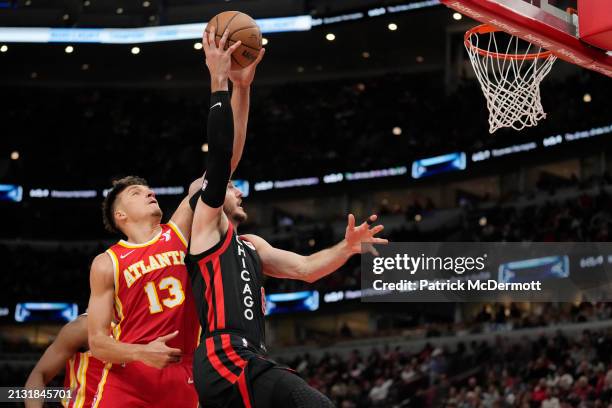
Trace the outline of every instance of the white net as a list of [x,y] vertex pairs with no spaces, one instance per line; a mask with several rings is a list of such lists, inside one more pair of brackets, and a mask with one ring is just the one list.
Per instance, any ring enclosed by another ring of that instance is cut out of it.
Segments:
[[466,35],[465,44],[472,64],[486,99],[489,112],[489,132],[493,133],[500,128],[509,127],[520,130],[526,127],[535,126],[538,121],[546,117],[541,103],[540,90],[540,83],[550,71],[556,59],[554,55],[533,44],[524,41],[515,36],[510,35],[485,26],[479,26],[480,30],[470,30]]

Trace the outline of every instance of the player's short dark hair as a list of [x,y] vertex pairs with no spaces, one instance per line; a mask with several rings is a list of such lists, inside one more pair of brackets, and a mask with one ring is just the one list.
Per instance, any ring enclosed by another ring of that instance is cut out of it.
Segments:
[[146,180],[140,177],[134,176],[127,176],[120,179],[114,180],[112,184],[114,186],[110,189],[102,204],[103,222],[106,230],[112,233],[121,233],[115,222],[114,217],[115,205],[118,195],[128,187],[134,185],[140,185],[149,186]]

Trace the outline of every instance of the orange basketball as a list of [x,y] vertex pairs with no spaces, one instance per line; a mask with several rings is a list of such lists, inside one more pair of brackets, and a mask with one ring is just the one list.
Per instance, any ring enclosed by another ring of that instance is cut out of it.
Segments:
[[243,43],[232,53],[232,65],[231,69],[242,69],[253,63],[257,57],[262,45],[262,37],[261,32],[254,19],[244,13],[237,11],[225,11],[213,17],[208,23],[206,27],[206,32],[210,32],[209,27],[215,27],[216,34],[215,41],[218,47],[221,38],[225,30],[229,30],[228,36],[228,40],[225,46],[226,49],[239,40]]

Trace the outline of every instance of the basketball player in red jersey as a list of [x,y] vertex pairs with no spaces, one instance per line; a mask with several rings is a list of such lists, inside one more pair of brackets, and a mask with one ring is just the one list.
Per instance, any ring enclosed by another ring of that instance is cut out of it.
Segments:
[[[105,364],[91,355],[88,344],[87,327],[87,315],[83,314],[76,319],[68,323],[61,329],[56,338],[47,349],[30,374],[25,385],[25,389],[43,389],[65,365],[65,374],[64,387],[71,390],[71,399],[61,402],[65,408],[88,408],[92,406],[97,387],[103,373]],[[43,400],[29,399],[25,401],[25,408],[43,408]]]
[[[192,377],[192,360],[199,336],[199,324],[192,296],[186,296],[191,290],[184,259],[190,234],[193,213],[188,196],[184,199],[167,224],[160,224],[162,214],[154,194],[142,178],[130,177],[117,181],[103,204],[105,224],[109,229],[120,232],[127,237],[96,257],[92,264],[90,277],[91,293],[89,308],[89,341],[93,355],[108,363],[99,385],[94,407],[197,407],[197,400]],[[206,58],[212,79],[231,76],[234,87],[231,104],[235,111],[234,121],[236,131],[232,167],[236,167],[241,155],[245,139],[249,104],[249,88],[254,76],[255,68],[263,55],[263,50],[254,64],[242,70],[229,73],[229,65],[223,67],[213,60],[230,60],[231,53],[240,45],[239,41],[223,52]],[[118,322],[110,338],[107,328],[114,314]],[[198,184],[192,184],[190,195],[197,189]],[[227,31],[222,38],[224,45],[227,40]]]
[[[231,174],[233,128],[227,78],[211,82],[211,103],[216,102],[218,107],[210,110],[208,123],[209,155],[200,196],[195,209],[189,253],[186,259],[198,312],[203,330],[201,341],[194,358],[194,379],[202,408],[324,408],[333,406],[331,401],[295,374],[266,358],[265,333],[265,296],[263,288],[264,275],[313,282],[335,271],[353,255],[362,252],[362,243],[387,243],[385,239],[375,237],[383,228],[382,224],[371,228],[369,223],[377,220],[374,214],[368,221],[356,227],[354,215],[349,216],[344,240],[332,247],[306,257],[273,247],[260,237],[253,235],[237,236],[236,227],[247,218],[241,204],[241,195],[229,181]],[[207,57],[223,52],[215,46],[214,36],[206,36],[203,44]]]

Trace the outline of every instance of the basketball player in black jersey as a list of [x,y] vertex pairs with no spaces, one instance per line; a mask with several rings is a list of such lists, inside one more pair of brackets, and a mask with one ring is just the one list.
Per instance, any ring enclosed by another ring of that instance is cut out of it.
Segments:
[[[227,77],[211,78],[211,98],[208,125],[209,154],[201,195],[191,202],[195,208],[189,254],[186,260],[202,328],[201,342],[194,358],[194,378],[202,407],[289,408],[324,408],[333,406],[330,400],[288,369],[280,367],[266,358],[264,317],[265,305],[263,285],[264,275],[313,282],[335,271],[353,255],[361,252],[361,242],[386,243],[384,239],[374,237],[384,228],[380,225],[371,228],[367,222],[356,227],[354,217],[350,214],[344,240],[333,247],[306,257],[273,247],[260,237],[253,235],[237,236],[236,227],[247,218],[241,205],[241,195],[230,182],[233,135],[232,111],[229,101]],[[207,56],[224,52],[222,42],[216,47],[212,35],[203,42]],[[211,58],[212,63],[225,64],[229,73],[230,58],[226,58]],[[210,71],[223,72],[223,68]],[[375,221],[376,216],[372,216],[369,221]]]

